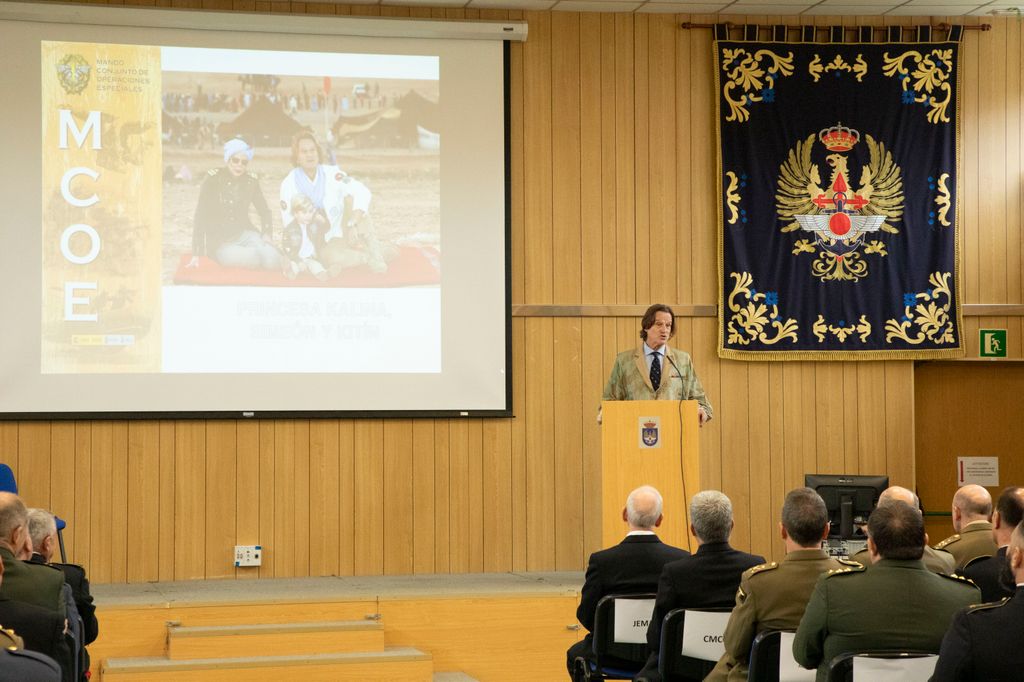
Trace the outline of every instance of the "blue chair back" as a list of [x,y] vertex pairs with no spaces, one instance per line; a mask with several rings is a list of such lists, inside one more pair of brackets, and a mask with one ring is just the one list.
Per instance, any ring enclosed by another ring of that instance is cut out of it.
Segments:
[[9,465],[5,464],[0,464],[0,492],[10,492],[16,494],[18,493],[18,489],[15,477],[13,471]]

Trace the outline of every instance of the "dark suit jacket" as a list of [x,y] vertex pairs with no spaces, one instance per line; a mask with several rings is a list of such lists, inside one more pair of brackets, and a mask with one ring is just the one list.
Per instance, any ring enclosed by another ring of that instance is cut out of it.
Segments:
[[695,554],[666,565],[660,577],[655,608],[647,634],[649,659],[640,676],[658,681],[657,668],[662,622],[667,613],[677,608],[706,608],[721,607],[732,608],[743,572],[747,569],[766,562],[763,557],[736,550],[726,542],[702,544]]
[[[974,582],[982,590],[982,601],[987,602],[994,602],[1014,595],[1013,578],[1008,569],[1006,556],[1008,547],[1001,547],[994,556],[976,562],[963,569],[963,575]],[[1001,578],[1005,573],[1005,579],[1010,582],[1005,584]]]
[[[89,582],[82,567],[74,564],[51,563],[50,565],[61,570],[64,574],[65,582],[71,587],[73,598],[79,614],[83,620],[84,630],[83,645],[87,645],[93,642],[98,635],[98,622],[95,614],[96,608],[91,595]],[[33,563],[46,563],[41,555],[34,552],[30,560]]]
[[43,655],[36,652],[22,649],[0,649],[0,682],[59,682],[61,673],[60,669],[54,661]]
[[577,615],[578,620],[589,631],[593,631],[595,613],[598,601],[605,596],[612,594],[633,594],[655,591],[663,568],[667,563],[690,556],[689,552],[664,543],[655,535],[629,535],[619,544],[592,554],[589,560]]
[[0,625],[12,629],[24,640],[25,648],[44,654],[57,661],[69,661],[70,654],[64,635],[65,619],[52,611],[36,605],[4,598],[0,598]]
[[1021,679],[1021,672],[1024,668],[1024,647],[1020,646],[1021,632],[1024,632],[1024,588],[1018,586],[1012,599],[1001,602],[969,607],[956,614],[942,641],[940,653],[931,682],[947,682],[983,680],[987,682],[1015,682]]

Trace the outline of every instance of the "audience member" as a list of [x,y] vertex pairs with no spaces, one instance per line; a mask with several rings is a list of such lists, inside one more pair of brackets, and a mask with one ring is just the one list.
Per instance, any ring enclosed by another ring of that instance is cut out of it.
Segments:
[[[19,646],[17,639],[23,640],[24,648],[44,655],[55,661],[70,661],[70,652],[65,639],[65,619],[49,609],[30,603],[19,601],[3,596],[2,588],[8,583],[4,562],[0,562],[0,619],[6,638],[14,640],[14,647]],[[0,662],[0,680],[61,679],[66,680],[70,679],[67,674],[61,675],[62,668],[58,667],[58,677],[46,676],[35,678],[29,676],[21,677],[21,671],[44,670],[40,663],[46,662],[31,656],[5,656]],[[19,674],[5,678],[8,663],[12,666],[11,670]],[[53,671],[47,664],[48,673]]]
[[963,571],[964,576],[974,582],[981,589],[983,602],[993,602],[1005,597],[1013,596],[1015,589],[1013,581],[1008,569],[1007,552],[1013,531],[1024,518],[1024,488],[1014,486],[1005,489],[998,499],[992,520],[994,542],[998,548],[996,554],[990,557],[976,561],[965,567]]
[[827,570],[840,568],[844,565],[861,566],[851,561],[831,559],[821,546],[830,529],[828,511],[822,498],[811,488],[799,488],[789,492],[782,507],[780,533],[786,548],[786,555],[781,562],[772,562],[753,567],[743,573],[735,598],[735,605],[724,634],[725,653],[706,681],[719,682],[727,680],[742,681],[747,679],[749,654],[754,637],[763,630],[792,630],[797,627],[818,577]]
[[1021,645],[1021,633],[1024,629],[1024,537],[1024,524],[1019,524],[1012,532],[1006,560],[1017,588],[1013,597],[999,602],[972,606],[957,613],[941,644],[940,653],[931,682],[964,682],[978,680],[989,682],[1015,682],[1021,679],[1024,668],[1024,649]]
[[728,497],[719,491],[710,490],[697,493],[690,503],[690,530],[699,543],[696,553],[665,565],[659,580],[655,607],[647,634],[649,659],[638,677],[653,682],[659,682],[658,661],[662,621],[667,613],[678,608],[732,607],[743,572],[747,569],[766,562],[763,557],[736,550],[729,545],[729,539],[734,523],[731,503]]
[[0,588],[0,596],[19,601],[30,603],[50,610],[63,620],[66,616],[63,591],[64,579],[61,572],[48,566],[28,563],[16,557],[22,553],[27,560],[31,555],[31,541],[28,530],[27,509],[18,496],[8,492],[0,492],[0,556],[5,568],[5,577]]
[[569,673],[572,677],[574,660],[578,657],[593,659],[592,644],[596,606],[602,597],[612,594],[631,594],[655,592],[664,564],[688,556],[689,552],[661,542],[654,530],[663,522],[661,494],[652,486],[642,486],[629,493],[622,515],[629,528],[628,534],[618,545],[593,553],[589,560],[577,615],[578,621],[589,631],[584,639],[574,644],[567,652]]
[[84,568],[74,564],[52,563],[52,559],[58,545],[57,529],[54,515],[49,511],[41,509],[30,509],[28,513],[28,522],[33,551],[30,561],[34,563],[47,564],[62,571],[73,601],[73,606],[82,620],[81,645],[83,649],[83,670],[88,670],[90,662],[88,652],[84,647],[94,641],[98,635],[98,623],[95,613],[95,607]]
[[956,560],[956,570],[961,570],[972,559],[983,556],[990,556],[996,552],[997,548],[992,537],[992,525],[989,520],[992,513],[992,502],[990,493],[980,485],[971,484],[962,487],[955,493],[952,504],[952,518],[955,534],[938,543],[934,548],[950,552]]
[[868,520],[868,545],[873,565],[871,569],[846,567],[828,572],[817,581],[795,636],[792,654],[805,668],[817,668],[817,681],[826,681],[829,662],[838,654],[876,649],[903,649],[937,652],[954,612],[980,598],[980,591],[964,579],[928,571],[921,560],[925,543],[923,516],[917,511],[899,500],[879,504]]
[[[928,537],[926,533],[924,552],[922,559],[927,569],[933,572],[950,574],[954,572],[956,567],[956,559],[947,551],[933,548],[928,545]],[[890,486],[879,496],[878,504],[888,501],[900,501],[920,511],[921,507],[918,496],[908,489],[900,486]],[[870,552],[865,548],[850,558],[865,566],[870,566]]]

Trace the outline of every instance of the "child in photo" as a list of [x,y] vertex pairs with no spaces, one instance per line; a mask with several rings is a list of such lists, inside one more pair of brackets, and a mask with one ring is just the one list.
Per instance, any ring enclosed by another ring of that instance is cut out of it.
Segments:
[[328,279],[329,273],[317,258],[317,247],[323,243],[323,236],[328,228],[327,220],[316,208],[311,198],[305,194],[296,194],[291,198],[290,206],[293,219],[283,230],[283,249],[286,259],[283,273],[290,279],[295,279],[300,272],[308,272],[321,281]]

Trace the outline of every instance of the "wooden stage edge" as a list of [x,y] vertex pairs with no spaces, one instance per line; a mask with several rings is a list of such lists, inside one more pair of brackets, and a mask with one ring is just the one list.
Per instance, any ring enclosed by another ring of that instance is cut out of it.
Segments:
[[[294,654],[309,643],[309,627],[294,627],[298,624],[369,622],[382,625],[384,649],[413,648],[430,656],[434,672],[459,671],[476,680],[557,680],[565,676],[565,650],[585,633],[576,629],[575,613],[584,576],[582,572],[518,573],[268,579],[191,581],[93,586],[101,635],[90,647],[94,680],[134,679],[117,673],[120,662],[179,658],[173,647],[185,641],[173,634],[189,628],[221,630],[221,636],[236,635],[247,626],[290,626],[269,637],[280,655]],[[213,644],[224,651],[238,643]],[[246,679],[227,676],[208,679]]]

